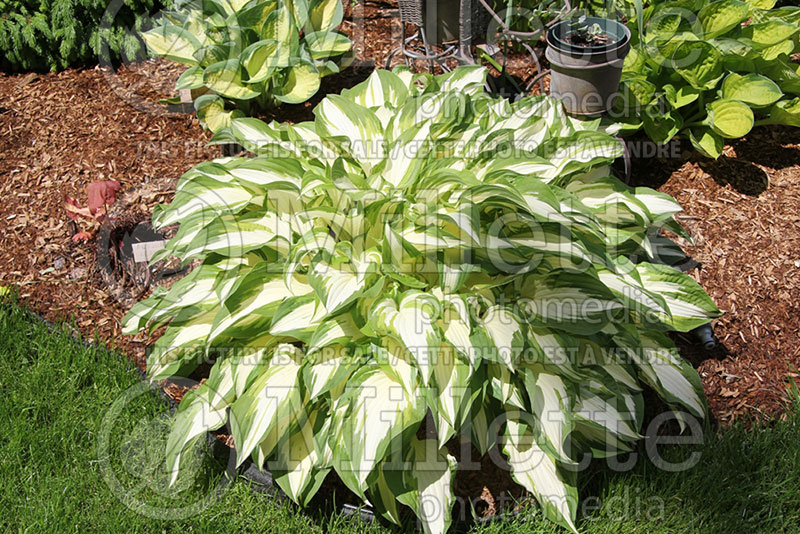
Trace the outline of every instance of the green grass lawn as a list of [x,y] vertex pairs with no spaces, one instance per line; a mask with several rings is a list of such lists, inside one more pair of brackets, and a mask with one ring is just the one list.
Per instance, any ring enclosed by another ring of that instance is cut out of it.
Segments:
[[[276,505],[271,495],[255,492],[241,478],[227,485],[224,463],[201,448],[190,458],[176,485],[168,491],[161,461],[169,411],[156,395],[136,386],[142,382],[132,366],[113,354],[84,346],[64,332],[54,332],[13,304],[0,304],[0,524],[5,532],[57,533],[78,532],[398,532],[402,529],[367,524],[336,512],[336,504],[304,511],[290,504]],[[690,470],[674,473],[661,471],[640,452],[640,460],[627,472],[615,472],[607,467],[594,466],[581,475],[581,495],[585,512],[578,520],[579,531],[590,533],[656,533],[701,532],[722,534],[800,532],[800,411],[796,402],[791,419],[768,429],[750,431],[738,427],[707,439],[703,446],[670,446],[664,456],[676,462],[699,452],[701,460]],[[564,531],[543,520],[535,510],[528,510],[517,518],[472,531],[540,533]],[[116,403],[127,390],[131,402]]]

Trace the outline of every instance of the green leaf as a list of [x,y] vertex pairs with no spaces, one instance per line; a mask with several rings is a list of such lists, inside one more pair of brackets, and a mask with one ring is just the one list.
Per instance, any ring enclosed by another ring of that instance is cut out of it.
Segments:
[[227,408],[233,399],[234,388],[232,360],[227,359],[213,367],[208,379],[196,389],[188,391],[181,401],[175,416],[167,444],[166,462],[171,474],[170,479],[170,484],[174,484],[178,476],[180,461],[183,453],[189,444],[206,432],[216,430],[222,427],[228,419]]
[[742,137],[748,133],[752,128],[754,124],[753,112],[748,105],[736,100],[719,99],[707,105],[708,116],[708,120],[712,129],[718,134],[727,138],[737,138]]
[[702,91],[690,86],[684,85],[677,88],[667,83],[663,88],[667,100],[673,109],[678,109],[684,107],[696,101],[701,93]]
[[710,43],[702,41],[685,41],[678,46],[672,56],[671,65],[693,88],[700,90],[714,88],[723,75],[722,57],[719,51]]
[[452,518],[452,508],[456,501],[453,488],[458,463],[455,457],[449,454],[447,449],[438,445],[436,441],[431,439],[419,440],[414,438],[410,445],[407,461],[411,462],[413,467],[403,473],[405,487],[410,489],[397,496],[399,501],[410,507],[421,521],[425,534],[445,534],[449,529]]
[[669,311],[670,316],[663,319],[673,328],[685,332],[702,325],[721,315],[717,307],[699,285],[690,277],[671,267],[665,265],[642,263],[636,266],[644,286],[650,291],[656,292],[664,298]]
[[203,69],[198,66],[187,68],[179,78],[176,83],[175,88],[179,90],[184,89],[196,89],[204,86],[203,74]]
[[709,4],[698,12],[698,18],[702,26],[704,39],[710,39],[727,32],[733,28],[741,24],[747,18],[750,7],[748,3],[735,0],[718,0]]
[[376,366],[364,366],[348,380],[348,388],[338,402],[336,427],[340,430],[334,448],[333,462],[335,470],[353,492],[363,495],[367,478],[388,452],[389,444],[404,433],[407,428],[415,428],[424,415],[423,406],[417,397],[408,394],[401,384]]
[[304,40],[307,45],[309,53],[312,59],[326,59],[340,55],[348,51],[352,47],[352,43],[345,35],[335,32],[315,32],[305,36]]
[[187,30],[178,26],[167,24],[169,25],[160,26],[142,34],[142,36],[148,48],[156,55],[181,63],[191,66],[197,65],[194,55],[195,51],[202,47],[201,42]]
[[662,145],[667,143],[683,128],[683,120],[680,113],[672,111],[665,113],[660,113],[654,108],[649,108],[642,115],[643,126],[648,136],[655,142]]
[[781,98],[783,94],[778,85],[767,77],[755,74],[740,75],[736,73],[730,73],[723,82],[722,87],[722,98],[736,100],[743,102],[753,107],[762,107],[771,105]]
[[309,16],[308,23],[314,31],[328,32],[341,24],[343,16],[343,9],[341,1],[337,0],[311,0],[309,3]]
[[785,100],[776,103],[770,110],[770,120],[771,120],[779,124],[783,124],[798,127],[800,127],[800,98],[796,98],[790,101]]
[[503,442],[503,450],[507,456],[513,479],[535,496],[541,507],[545,516],[577,533],[574,523],[578,504],[577,492],[575,486],[569,482],[552,457],[539,447],[529,427],[511,419],[507,424],[506,433]]
[[225,61],[221,61],[208,66],[205,70],[204,75],[204,83],[212,90],[222,96],[234,99],[243,100],[252,99],[259,96],[259,92],[250,89],[244,86],[242,82],[241,71],[241,66],[238,59],[230,59]]
[[769,21],[750,25],[742,29],[741,38],[756,48],[763,49],[786,41],[790,41],[800,29],[794,24],[778,21]]
[[198,118],[207,128],[213,132],[217,132],[223,129],[230,127],[232,119],[242,117],[243,113],[238,110],[226,111],[224,100],[218,96],[211,94],[207,94],[197,98],[194,103]]
[[320,76],[318,71],[312,63],[308,62],[299,62],[290,68],[283,84],[275,93],[275,98],[285,103],[300,103],[306,101],[318,91],[320,84]]
[[289,54],[288,49],[282,46],[277,40],[265,39],[252,44],[245,49],[242,53],[242,64],[248,75],[247,83],[258,83],[270,78],[275,70],[288,66],[289,58]]
[[692,145],[703,155],[710,158],[717,159],[721,154],[724,145],[724,141],[723,137],[714,132],[711,128],[704,127],[694,128],[689,130],[689,135]]

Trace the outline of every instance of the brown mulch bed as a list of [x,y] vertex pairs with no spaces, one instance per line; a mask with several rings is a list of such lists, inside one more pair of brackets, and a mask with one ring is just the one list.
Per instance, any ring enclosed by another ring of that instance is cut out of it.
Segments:
[[[733,141],[717,162],[696,157],[634,161],[633,183],[654,187],[675,197],[685,210],[678,218],[694,237],[694,246],[685,243],[684,248],[702,267],[692,273],[725,314],[713,324],[722,346],[710,354],[679,340],[684,355],[698,367],[713,416],[724,426],[743,416],[763,421],[782,415],[786,402],[787,382],[798,379],[800,365],[800,280],[800,130],[786,127],[761,127],[742,139]],[[690,147],[683,143],[682,151],[686,156]]]
[[[108,73],[97,68],[50,74],[0,75],[0,286],[16,286],[23,304],[51,321],[70,320],[82,335],[97,338],[127,353],[141,367],[149,338],[120,336],[120,321],[127,310],[104,284],[97,267],[95,244],[74,244],[70,238],[85,226],[68,220],[63,209],[64,194],[85,202],[88,182],[112,178],[121,182],[126,206],[146,217],[156,203],[168,202],[176,179],[193,165],[220,155],[220,148],[206,146],[208,137],[192,114],[167,113],[158,100],[172,95],[172,86],[183,67],[162,61],[150,61]],[[698,367],[714,418],[724,426],[744,417],[766,420],[782,416],[787,382],[797,378],[800,365],[800,305],[796,301],[800,276],[800,129],[758,128],[745,138],[734,142],[717,162],[699,159],[685,144],[679,158],[634,160],[632,183],[651,186],[675,196],[685,210],[680,219],[696,239],[686,250],[702,267],[692,273],[725,313],[714,325],[722,346],[710,354],[698,349],[692,338],[677,336],[684,355]],[[337,92],[366,78],[374,64],[382,68],[399,35],[396,7],[373,1],[349,6],[345,29],[355,41],[357,67],[341,75],[326,78],[318,95],[307,104],[283,107],[263,118],[294,122],[312,119],[311,109],[327,92]],[[524,81],[533,74],[531,66],[511,57],[512,72]],[[502,479],[490,493],[497,496],[511,483]],[[464,495],[476,495],[472,489],[464,489]],[[492,508],[491,494],[483,500]]]

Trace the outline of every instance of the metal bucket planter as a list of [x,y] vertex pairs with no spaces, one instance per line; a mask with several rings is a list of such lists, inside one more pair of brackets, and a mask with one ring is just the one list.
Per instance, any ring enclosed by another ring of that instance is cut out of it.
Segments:
[[587,17],[586,24],[597,24],[610,39],[611,43],[586,46],[582,46],[568,42],[567,37],[571,31],[571,21],[563,21],[554,26],[547,34],[547,49],[545,55],[551,65],[551,73],[550,94],[555,98],[561,99],[568,113],[588,116],[600,114],[607,111],[612,107],[618,91],[624,60],[630,49],[630,30],[619,22],[603,18]]

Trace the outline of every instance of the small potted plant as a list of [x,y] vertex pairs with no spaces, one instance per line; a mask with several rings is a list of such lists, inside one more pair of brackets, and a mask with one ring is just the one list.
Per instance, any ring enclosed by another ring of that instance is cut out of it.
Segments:
[[580,115],[597,115],[610,109],[618,90],[625,56],[630,51],[630,30],[620,22],[603,18],[582,16],[576,19],[562,21],[551,28],[547,35],[547,45],[546,56],[551,66],[551,77],[550,90],[551,96],[562,100],[568,113]]

